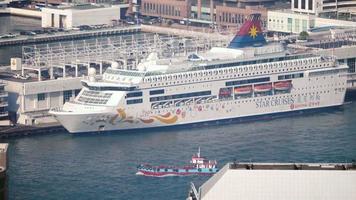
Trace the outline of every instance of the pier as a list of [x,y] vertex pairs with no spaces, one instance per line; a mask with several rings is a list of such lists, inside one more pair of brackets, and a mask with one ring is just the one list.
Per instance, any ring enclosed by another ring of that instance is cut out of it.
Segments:
[[[11,127],[2,128],[0,131],[0,137],[1,139],[8,138],[20,137],[36,135],[43,135],[48,134],[57,133],[61,131],[65,131],[64,127],[57,123],[51,123],[53,124],[48,124],[36,126],[33,126],[19,125]],[[0,169],[0,179],[1,177],[1,167]],[[1,188],[0,190],[0,200],[1,198]],[[2,166],[1,163],[1,158],[0,161],[0,167]],[[0,151],[1,153],[1,149],[0,147]]]
[[18,36],[14,38],[0,39],[0,47],[4,46],[17,45],[23,45],[39,43],[44,43],[60,41],[82,39],[94,37],[107,36],[117,35],[132,34],[141,32],[141,26],[130,26],[128,27],[117,27],[105,29],[90,30],[80,31],[60,32],[55,34],[47,34],[32,36]]

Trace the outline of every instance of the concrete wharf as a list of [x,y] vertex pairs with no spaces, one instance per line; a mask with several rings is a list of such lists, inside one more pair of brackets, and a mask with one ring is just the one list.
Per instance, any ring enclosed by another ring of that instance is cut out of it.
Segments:
[[21,45],[40,43],[45,43],[59,41],[70,40],[83,39],[93,37],[108,36],[117,35],[132,34],[141,32],[141,26],[129,26],[127,27],[118,27],[103,29],[89,30],[81,31],[59,32],[55,34],[47,34],[32,36],[19,36],[14,38],[0,39],[0,46]]
[[7,199],[7,181],[7,156],[8,144],[6,143],[0,143],[0,199]]
[[65,131],[64,127],[57,123],[52,123],[54,124],[47,124],[39,126],[33,126],[19,125],[11,127],[2,128],[0,131],[0,138],[7,138],[20,137],[34,135],[42,135],[46,134],[57,133],[61,131]]

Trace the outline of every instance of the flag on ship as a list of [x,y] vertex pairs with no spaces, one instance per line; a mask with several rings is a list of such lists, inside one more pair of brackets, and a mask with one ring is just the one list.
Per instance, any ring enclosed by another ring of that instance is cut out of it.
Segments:
[[251,14],[249,17],[242,26],[234,38],[230,43],[228,47],[229,48],[242,48],[251,46],[252,47],[261,46],[267,43],[262,33],[261,24],[261,14]]

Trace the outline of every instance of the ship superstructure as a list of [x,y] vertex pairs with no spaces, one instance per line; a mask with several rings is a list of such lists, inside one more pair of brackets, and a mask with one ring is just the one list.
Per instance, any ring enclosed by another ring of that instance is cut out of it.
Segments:
[[[109,130],[118,130],[157,127],[169,126],[222,120],[241,119],[306,110],[317,109],[343,105],[345,95],[347,66],[339,64],[331,57],[326,57],[309,54],[289,55],[280,44],[269,44],[261,40],[261,32],[258,15],[253,15],[246,23],[231,43],[228,48],[214,48],[204,54],[191,54],[185,57],[173,57],[163,58],[157,53],[151,53],[146,60],[137,65],[137,70],[120,69],[117,63],[108,68],[100,79],[95,77],[95,71],[92,69],[87,80],[82,80],[83,88],[74,101],[68,102],[61,108],[50,110],[69,132],[87,132]],[[242,48],[238,48],[238,41],[243,42]]]

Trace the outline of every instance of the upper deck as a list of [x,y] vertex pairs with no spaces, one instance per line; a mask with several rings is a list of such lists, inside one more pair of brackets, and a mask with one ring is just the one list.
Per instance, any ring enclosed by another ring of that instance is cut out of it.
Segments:
[[278,56],[270,57],[260,57],[253,59],[247,59],[241,60],[237,59],[233,60],[207,61],[198,61],[194,62],[190,61],[185,61],[180,63],[188,63],[191,65],[187,67],[180,65],[182,67],[174,67],[171,70],[168,65],[167,70],[149,71],[114,69],[110,68],[104,73],[102,81],[95,84],[103,84],[110,82],[113,84],[130,84],[137,85],[142,83],[149,84],[145,87],[163,86],[178,84],[182,81],[185,83],[198,82],[204,80],[217,80],[222,78],[229,79],[241,78],[265,75],[289,73],[295,71],[302,71],[333,67],[336,67],[335,59],[330,57],[325,57],[309,54],[301,54],[299,55]]

